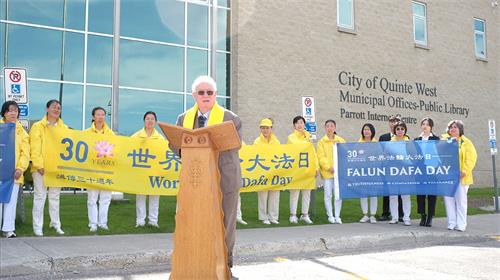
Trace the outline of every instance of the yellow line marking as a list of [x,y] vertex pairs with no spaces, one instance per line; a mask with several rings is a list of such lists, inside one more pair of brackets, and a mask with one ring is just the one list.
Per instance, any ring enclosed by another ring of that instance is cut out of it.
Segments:
[[285,262],[290,260],[285,258],[280,257],[276,257],[275,259],[274,257],[274,261],[279,262]]

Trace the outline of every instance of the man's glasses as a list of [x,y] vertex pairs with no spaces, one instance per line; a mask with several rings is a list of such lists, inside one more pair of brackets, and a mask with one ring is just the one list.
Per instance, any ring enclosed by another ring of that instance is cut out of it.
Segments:
[[202,96],[206,94],[209,96],[212,96],[214,93],[214,91],[198,91],[197,93],[198,95]]

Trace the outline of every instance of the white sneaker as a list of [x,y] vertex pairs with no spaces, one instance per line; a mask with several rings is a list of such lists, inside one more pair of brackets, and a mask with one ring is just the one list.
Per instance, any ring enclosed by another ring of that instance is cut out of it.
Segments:
[[307,224],[313,224],[313,223],[309,216],[307,215],[301,215],[300,220],[305,222]]
[[370,223],[374,224],[377,223],[375,216],[370,216],[369,221],[370,219]]
[[57,234],[62,235],[66,234],[65,233],[60,227],[55,227],[57,228],[54,228]]
[[329,223],[334,224],[336,223],[336,221],[334,217],[328,217],[328,219]]
[[296,215],[291,215],[289,219],[290,223],[298,224],[296,223],[298,223],[298,219]]
[[409,220],[405,220],[404,222],[403,220],[403,224],[406,226],[411,226],[411,222]]
[[95,225],[91,225],[89,230],[91,231],[89,232],[96,232],[97,230],[97,226]]
[[272,219],[271,218],[270,223],[275,224],[279,224],[279,221],[277,220]]
[[11,231],[10,231],[6,233],[5,236],[7,238],[15,238],[16,236],[15,232]]
[[237,218],[237,222],[243,225],[247,225],[247,222],[245,221],[241,218]]
[[364,215],[360,220],[359,222],[361,223],[365,223],[371,220],[370,219],[367,215]]
[[145,226],[145,223],[136,223],[136,227],[135,225],[136,228],[143,227]]
[[43,234],[42,230],[34,230],[34,231],[35,236],[39,236],[39,237],[43,236]]
[[269,220],[267,219],[266,219],[262,221],[263,224],[270,225],[271,224]]
[[455,226],[456,225],[449,224],[448,225],[447,229],[450,230],[454,230]]
[[389,224],[397,224],[398,222],[398,220],[397,219],[393,219],[389,221]]
[[158,223],[154,222],[148,222],[148,225],[156,228],[160,228],[159,227]]
[[109,226],[108,228],[107,224],[103,224],[105,225],[98,225],[98,227],[104,230],[109,230]]
[[341,224],[342,224],[342,221],[340,217],[336,217],[336,219],[335,217],[336,223]]

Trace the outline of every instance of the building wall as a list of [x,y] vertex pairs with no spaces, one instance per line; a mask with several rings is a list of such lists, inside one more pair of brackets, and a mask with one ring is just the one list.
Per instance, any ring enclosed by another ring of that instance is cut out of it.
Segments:
[[[359,138],[361,126],[367,122],[374,123],[378,135],[388,131],[387,121],[368,120],[368,112],[384,115],[400,114],[407,120],[409,137],[415,138],[420,134],[419,123],[423,117],[431,117],[435,122],[434,132],[439,135],[445,131],[446,125],[451,119],[462,119],[465,124],[465,133],[475,144],[479,157],[475,172],[475,185],[492,185],[492,167],[488,144],[487,119],[494,119],[500,127],[499,101],[500,93],[500,7],[492,7],[490,1],[443,1],[433,0],[421,1],[427,4],[428,49],[416,47],[413,38],[412,1],[370,1],[354,0],[355,12],[355,34],[338,31],[336,20],[336,0],[295,1],[257,1],[233,1],[233,8],[232,107],[242,118],[244,125],[244,140],[250,142],[259,135],[258,122],[263,117],[272,117],[275,121],[274,131],[281,141],[286,141],[286,136],[293,131],[292,118],[301,114],[301,96],[315,96],[319,138],[324,135],[323,122],[330,118],[337,120],[337,133],[352,142]],[[473,20],[474,16],[486,20],[487,61],[476,59],[474,51],[474,37]],[[348,91],[352,95],[385,98],[385,106],[348,103],[340,97]],[[381,87],[386,85],[386,81],[406,85],[406,92],[384,92]],[[399,99],[417,104],[416,108],[398,108],[388,101]],[[416,83],[424,84],[436,93],[429,96],[417,94]],[[347,84],[347,77],[361,79],[360,86]],[[420,104],[442,105],[442,113]],[[450,112],[450,105],[467,109],[460,112]],[[375,79],[375,88],[367,81]],[[339,73],[347,72],[340,81]]]

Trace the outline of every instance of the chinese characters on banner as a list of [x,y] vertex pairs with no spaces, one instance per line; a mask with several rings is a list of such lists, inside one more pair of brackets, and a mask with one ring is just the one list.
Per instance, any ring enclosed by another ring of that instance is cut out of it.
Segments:
[[[47,140],[45,148],[46,153],[45,184],[52,187],[69,187],[110,190],[136,194],[159,195],[176,195],[179,187],[179,180],[181,161],[168,147],[168,143],[164,140],[156,139],[145,139],[95,134],[89,134],[81,131],[61,129],[49,129],[46,134]],[[242,191],[247,192],[274,189],[310,189],[315,188],[316,184],[315,180],[317,165],[315,150],[312,144],[296,144],[292,145],[274,145],[270,148],[266,145],[244,145],[240,151],[240,160],[242,171]]]
[[379,196],[384,196],[402,194],[426,194],[444,196],[453,196],[459,183],[459,173],[458,146],[456,142],[440,141],[402,141],[398,142],[377,142],[337,144],[335,159],[335,170],[338,170],[335,183],[339,185],[340,199]]

